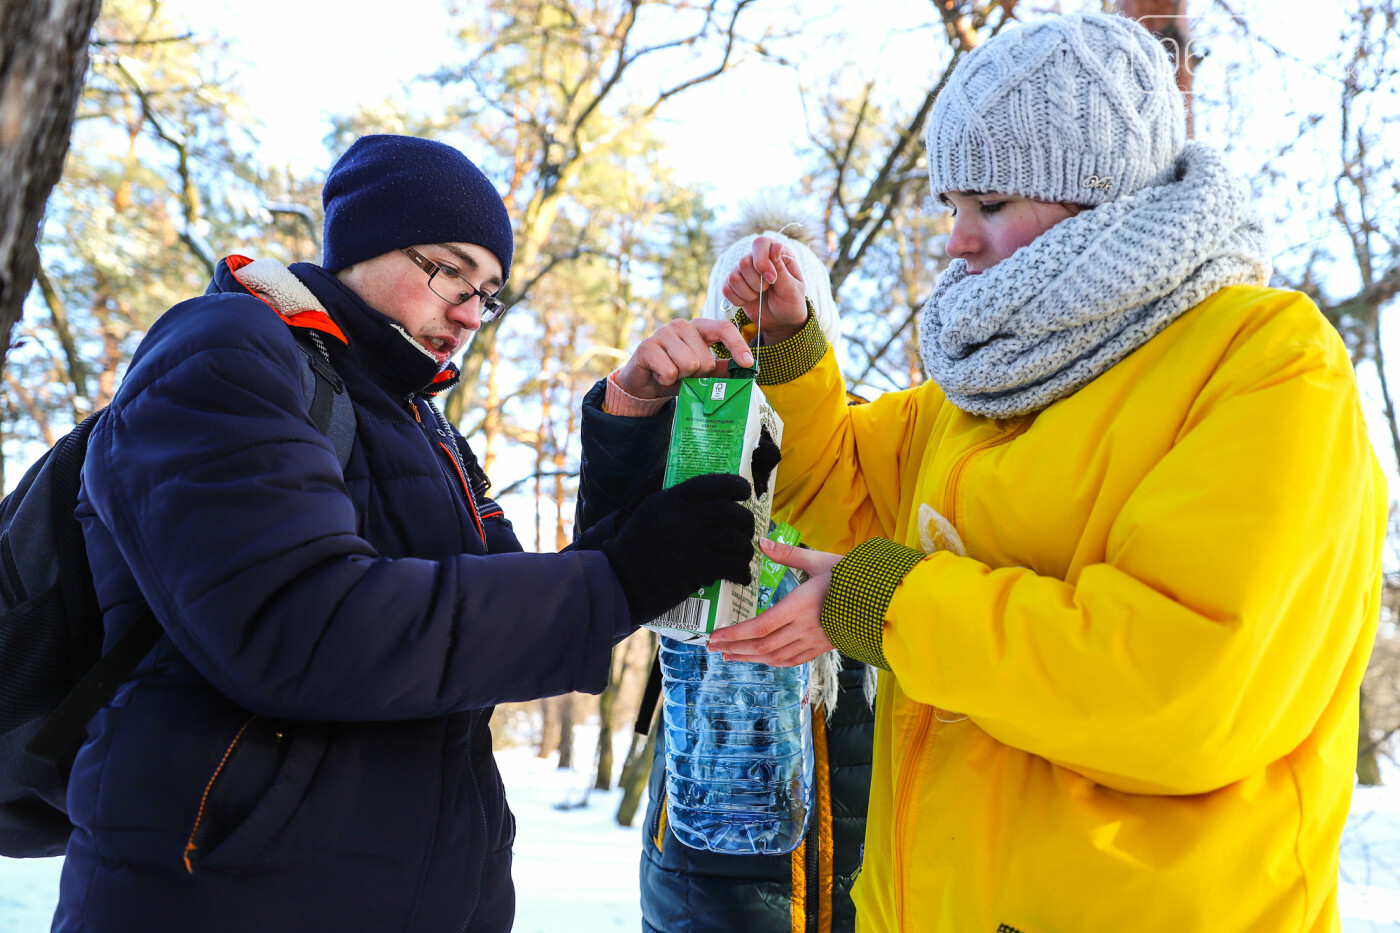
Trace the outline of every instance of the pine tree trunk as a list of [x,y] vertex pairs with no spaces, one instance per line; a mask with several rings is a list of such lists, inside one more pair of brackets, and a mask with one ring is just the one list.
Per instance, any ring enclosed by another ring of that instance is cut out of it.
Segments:
[[[568,392],[564,410],[568,413],[565,419],[563,439],[554,443],[551,465],[554,476],[553,496],[556,513],[556,550],[561,551],[571,543],[566,520],[568,498],[564,480],[567,463],[567,450],[573,444],[574,436],[578,429],[580,408],[577,397],[577,380],[566,375]],[[578,320],[572,319],[569,323],[565,342],[567,346],[575,346],[578,336]]]
[[629,641],[623,641],[614,648],[609,670],[609,679],[599,699],[599,729],[597,755],[597,768],[594,785],[594,790],[610,791],[614,766],[613,741],[613,717],[617,700],[628,666],[627,661],[631,646]]
[[0,180],[0,328],[0,361],[1,365],[38,266],[37,236],[49,195],[61,175],[88,60],[88,38],[100,8],[100,0],[0,0]]
[[483,444],[482,463],[483,469],[489,476],[494,467],[496,441],[500,433],[501,427],[499,374],[500,368],[500,356],[498,347],[493,341],[487,357],[489,365],[486,404],[483,423]]
[[1358,784],[1365,786],[1381,786],[1383,782],[1381,776],[1377,758],[1378,748],[1371,738],[1371,728],[1366,693],[1363,687],[1360,697],[1360,713],[1358,735],[1358,757],[1356,775]]
[[634,821],[649,780],[657,738],[661,728],[660,704],[658,704],[646,741],[640,750],[629,756],[629,760],[624,766],[619,783],[624,792],[615,817],[618,826],[630,827]]
[[551,346],[554,335],[553,319],[548,308],[542,310],[543,335],[540,346],[540,420],[534,447],[534,516],[535,550],[543,550],[542,525],[543,480],[547,462],[547,449],[553,442],[553,429],[551,407],[553,387],[549,378],[549,372],[552,358]]
[[550,698],[546,698],[539,701],[541,713],[541,727],[536,755],[542,759],[547,758],[558,748],[557,709]]
[[622,769],[619,779],[619,787],[623,784],[625,779],[630,775],[631,769],[635,767],[635,761],[645,737],[633,731],[630,736],[629,746],[624,758]]
[[572,769],[574,716],[575,712],[576,698],[574,694],[570,693],[557,698],[556,702],[559,709],[560,735],[558,748],[559,753],[557,769]]

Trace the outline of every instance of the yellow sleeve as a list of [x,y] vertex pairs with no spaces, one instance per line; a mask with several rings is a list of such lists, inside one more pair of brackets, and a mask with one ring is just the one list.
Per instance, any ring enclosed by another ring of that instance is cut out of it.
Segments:
[[776,476],[774,511],[785,511],[788,521],[803,533],[803,543],[816,549],[842,554],[871,537],[896,537],[902,484],[914,480],[909,471],[917,470],[922,452],[914,439],[926,430],[942,398],[933,387],[884,394],[870,404],[847,405],[844,381],[830,347],[826,345],[814,365],[787,381],[763,385],[765,394],[784,422],[782,456]]
[[[1387,515],[1384,480],[1368,440],[1352,369],[1339,339],[1323,324],[1304,329],[1294,315],[1285,334],[1271,325],[1241,339],[1207,382],[1174,446],[1144,478],[1112,523],[1104,562],[1086,567],[1073,585],[1020,568],[995,568],[945,552],[891,559],[907,549],[890,542],[862,544],[838,573],[822,620],[840,648],[870,642],[911,699],[966,714],[997,740],[1071,768],[1105,785],[1129,792],[1189,794],[1210,791],[1248,776],[1297,749],[1341,690],[1352,690],[1364,667],[1378,608],[1381,552]],[[898,582],[875,628],[841,608],[870,591],[869,574]]]

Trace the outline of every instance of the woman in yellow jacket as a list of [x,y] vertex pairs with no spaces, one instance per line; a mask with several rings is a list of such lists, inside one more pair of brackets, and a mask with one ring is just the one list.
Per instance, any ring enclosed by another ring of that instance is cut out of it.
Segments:
[[[776,496],[820,554],[767,550],[814,576],[770,613],[714,635],[709,646],[737,658],[796,664],[833,645],[881,668],[865,862],[854,892],[860,931],[1075,933],[1110,931],[1337,931],[1338,845],[1348,808],[1357,741],[1358,690],[1377,622],[1386,497],[1343,343],[1304,295],[1262,287],[1269,269],[1262,224],[1216,150],[1185,140],[1181,99],[1163,48],[1134,21],[1098,14],[1059,17],[1005,31],[963,59],[933,109],[926,136],[933,193],[954,209],[950,264],[925,308],[919,338],[929,383],[848,409],[836,363],[804,307],[801,276],[776,243],[760,241],[728,282],[726,297],[753,315],[763,286],[761,384],[786,423]],[[665,392],[677,377],[710,369],[693,336],[674,325],[644,342],[621,374],[634,391]]]

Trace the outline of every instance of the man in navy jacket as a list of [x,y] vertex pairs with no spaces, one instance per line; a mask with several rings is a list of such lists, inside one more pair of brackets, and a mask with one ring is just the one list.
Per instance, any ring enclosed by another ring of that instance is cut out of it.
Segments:
[[[713,476],[637,500],[563,554],[524,554],[470,451],[429,400],[457,380],[449,358],[503,308],[496,296],[510,273],[513,234],[500,196],[477,167],[450,146],[409,137],[373,136],[358,140],[335,165],[325,185],[324,263],[291,265],[234,256],[221,263],[206,294],[174,306],[150,329],[89,445],[79,510],[110,643],[149,607],[164,629],[161,641],[93,722],[73,769],[67,798],[73,823],[54,929],[105,931],[509,930],[515,909],[510,867],[514,824],[493,759],[487,725],[493,704],[604,688],[613,643],[715,576],[744,579],[751,551],[743,480]],[[326,354],[354,406],[355,436],[346,467],[307,414],[295,328]]]

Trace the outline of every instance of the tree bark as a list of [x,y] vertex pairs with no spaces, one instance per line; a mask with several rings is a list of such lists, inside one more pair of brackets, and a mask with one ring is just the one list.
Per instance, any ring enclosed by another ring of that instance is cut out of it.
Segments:
[[67,366],[66,381],[73,389],[73,415],[75,424],[81,421],[92,409],[88,388],[87,367],[80,354],[70,325],[66,307],[41,266],[36,268],[35,279],[49,308],[53,330],[63,350]]
[[635,754],[629,755],[629,759],[623,770],[619,784],[624,790],[615,818],[618,825],[628,827],[632,825],[639,807],[642,796],[647,787],[654,756],[657,737],[662,727],[660,712],[662,706],[658,703],[644,746]]
[[1356,774],[1358,784],[1365,786],[1381,786],[1383,782],[1381,777],[1377,755],[1380,743],[1373,742],[1371,738],[1372,727],[1370,721],[1366,692],[1363,687],[1360,694],[1358,733],[1358,756]]
[[[500,433],[501,418],[500,377],[501,359],[498,347],[493,340],[487,356],[489,366],[487,396],[482,430],[483,436],[482,466],[488,477],[495,465],[495,455],[496,441]],[[465,398],[465,393],[457,393]]]
[[[575,445],[575,435],[579,429],[580,407],[578,400],[576,370],[570,365],[571,361],[561,357],[561,378],[567,382],[568,389],[565,403],[564,436],[553,444],[552,461],[554,476],[553,498],[556,511],[555,550],[560,552],[571,543],[569,520],[568,495],[564,481],[569,472],[567,468],[567,450]],[[572,347],[578,346],[579,320],[575,317],[569,319],[565,339],[565,346]],[[545,392],[551,392],[555,386],[545,385]]]
[[1185,99],[1187,138],[1193,137],[1193,72],[1201,57],[1191,49],[1192,36],[1188,17],[1186,0],[1118,0],[1119,12],[1138,21],[1158,38],[1168,52],[1176,68],[1177,84]]
[[614,718],[617,701],[630,666],[629,661],[633,643],[628,639],[615,646],[609,670],[609,679],[599,699],[599,731],[597,757],[598,764],[593,788],[602,791],[611,790],[612,774],[615,765],[613,749]]
[[552,698],[545,698],[538,701],[540,705],[540,728],[539,741],[536,751],[536,757],[543,759],[547,758],[557,749],[559,736],[557,726],[558,712]]
[[37,236],[49,194],[61,175],[88,60],[88,38],[100,8],[100,0],[0,0],[0,177],[5,180],[0,186],[0,326],[4,339],[0,352],[1,366],[38,266]]
[[[596,756],[597,764],[593,788],[602,791],[611,790],[611,777],[614,764],[614,757],[612,748],[613,730],[612,716],[620,681],[614,667],[610,666],[609,681],[599,699],[599,730]],[[614,659],[617,654],[626,652],[625,645],[614,648]]]
[[557,765],[558,769],[571,769],[574,744],[573,739],[573,734],[576,700],[575,694],[570,693],[557,698],[556,702],[560,712],[560,735],[558,749],[559,753]]

